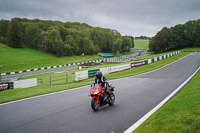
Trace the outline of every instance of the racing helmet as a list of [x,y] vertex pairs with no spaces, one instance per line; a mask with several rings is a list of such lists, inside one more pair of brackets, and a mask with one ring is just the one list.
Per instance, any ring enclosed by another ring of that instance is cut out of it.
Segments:
[[101,79],[102,77],[102,72],[98,71],[96,73],[96,77],[97,79]]

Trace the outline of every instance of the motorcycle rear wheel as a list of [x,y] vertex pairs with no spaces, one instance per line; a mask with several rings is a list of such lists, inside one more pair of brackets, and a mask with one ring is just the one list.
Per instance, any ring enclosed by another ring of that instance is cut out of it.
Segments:
[[[98,111],[100,107],[100,104],[96,102],[96,99],[94,98],[92,98],[91,102],[91,106],[94,111]],[[100,102],[100,101],[99,100],[99,102]]]

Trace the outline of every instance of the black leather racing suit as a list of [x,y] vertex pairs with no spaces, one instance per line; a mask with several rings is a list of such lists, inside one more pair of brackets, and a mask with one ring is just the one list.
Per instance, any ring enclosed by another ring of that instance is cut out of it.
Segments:
[[106,77],[102,76],[102,78],[100,78],[100,79],[96,77],[95,79],[95,83],[97,83],[102,86],[104,87],[104,91],[109,94],[110,94],[108,89],[109,85],[107,81]]

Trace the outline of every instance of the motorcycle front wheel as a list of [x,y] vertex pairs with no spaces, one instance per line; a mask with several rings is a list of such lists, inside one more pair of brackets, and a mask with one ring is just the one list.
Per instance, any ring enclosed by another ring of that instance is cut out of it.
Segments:
[[[94,98],[92,98],[91,102],[91,106],[94,111],[98,111],[100,107],[100,104],[96,102],[96,99]],[[100,101],[99,100],[99,102],[100,102]]]
[[110,96],[110,100],[108,104],[111,106],[112,104],[113,106],[115,101],[115,97],[114,93],[111,93]]

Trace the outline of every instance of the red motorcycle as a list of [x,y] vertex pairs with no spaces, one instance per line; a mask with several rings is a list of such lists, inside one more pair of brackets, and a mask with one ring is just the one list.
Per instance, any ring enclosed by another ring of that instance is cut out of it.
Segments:
[[108,104],[111,106],[114,104],[115,100],[115,96],[113,92],[114,91],[114,87],[112,85],[108,85],[108,90],[109,88],[110,95],[105,92],[104,91],[104,87],[100,85],[96,84],[92,84],[91,87],[90,94],[92,95],[88,95],[92,97],[91,104],[91,106],[94,111],[98,111],[101,106],[104,106]]

